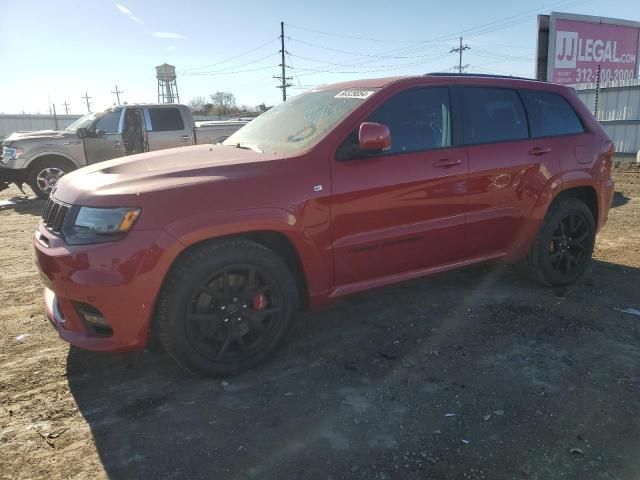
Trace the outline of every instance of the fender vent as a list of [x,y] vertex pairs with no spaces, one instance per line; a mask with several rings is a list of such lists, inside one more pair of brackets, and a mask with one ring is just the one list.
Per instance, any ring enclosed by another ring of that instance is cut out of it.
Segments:
[[62,228],[64,224],[65,218],[69,210],[69,206],[58,201],[50,197],[45,206],[42,216],[42,220],[43,224],[47,230],[57,235],[62,234]]

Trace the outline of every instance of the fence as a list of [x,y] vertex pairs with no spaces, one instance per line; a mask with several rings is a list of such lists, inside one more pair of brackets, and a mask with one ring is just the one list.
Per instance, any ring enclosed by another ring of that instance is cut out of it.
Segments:
[[0,139],[14,132],[22,131],[51,130],[63,129],[77,119],[80,118],[80,115],[58,115],[55,119],[53,115],[12,114],[0,114]]
[[[623,160],[635,159],[640,147],[640,80],[629,80],[616,82],[603,82],[598,93],[598,98],[597,118],[614,143],[617,158]],[[579,97],[589,108],[593,112],[595,108],[596,96],[596,84],[580,84],[575,87]]]

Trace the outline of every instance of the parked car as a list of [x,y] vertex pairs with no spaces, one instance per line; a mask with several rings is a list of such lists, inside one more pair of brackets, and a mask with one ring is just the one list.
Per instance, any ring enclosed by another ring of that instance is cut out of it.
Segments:
[[340,297],[414,278],[489,261],[522,262],[533,277],[545,285],[560,286],[575,283],[590,262],[596,233],[606,222],[613,193],[610,171],[613,153],[611,141],[571,88],[543,82],[488,76],[435,75],[356,81],[316,88],[269,110],[219,145],[197,146],[149,153],[93,165],[63,177],[49,199],[34,238],[37,261],[45,283],[44,296],[47,316],[62,338],[81,348],[104,351],[141,350],[151,336],[158,338],[172,357],[188,370],[226,376],[256,366],[283,345],[292,328],[296,308],[317,309]]
[[132,104],[110,108],[102,112],[86,114],[61,131],[52,130],[14,133],[4,140],[0,162],[0,191],[13,182],[20,184],[26,182],[39,198],[46,198],[61,176],[80,167],[131,154],[197,144],[209,144],[220,138],[225,138],[246,124],[248,120],[208,122],[196,127],[190,111],[185,105],[165,104]]

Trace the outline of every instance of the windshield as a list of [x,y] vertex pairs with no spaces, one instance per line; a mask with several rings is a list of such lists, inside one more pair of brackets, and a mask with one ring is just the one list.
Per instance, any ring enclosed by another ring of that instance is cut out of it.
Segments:
[[296,153],[306,150],[317,143],[334,127],[368,97],[375,92],[375,89],[354,89],[336,89],[306,92],[270,109],[239,130],[222,143],[228,146],[253,146],[267,152]]
[[78,119],[65,128],[67,129],[65,130],[74,131],[80,128],[88,128],[98,116],[98,112],[93,112],[95,113],[90,113],[83,116]]

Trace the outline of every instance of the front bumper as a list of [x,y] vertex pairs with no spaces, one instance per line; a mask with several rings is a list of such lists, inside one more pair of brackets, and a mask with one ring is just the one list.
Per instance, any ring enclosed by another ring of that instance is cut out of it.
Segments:
[[7,168],[1,165],[0,166],[0,183],[25,182],[27,174],[27,169],[19,169]]
[[[49,232],[40,224],[34,236],[35,257],[45,286],[44,293],[45,312],[49,321],[63,339],[80,348],[99,351],[130,351],[143,349],[147,341],[149,325],[156,298],[179,243],[165,232],[153,231],[132,231],[121,241],[91,245],[66,245],[62,239]],[[112,331],[111,335],[97,334],[85,320],[78,307],[84,303],[96,308],[108,323]]]

